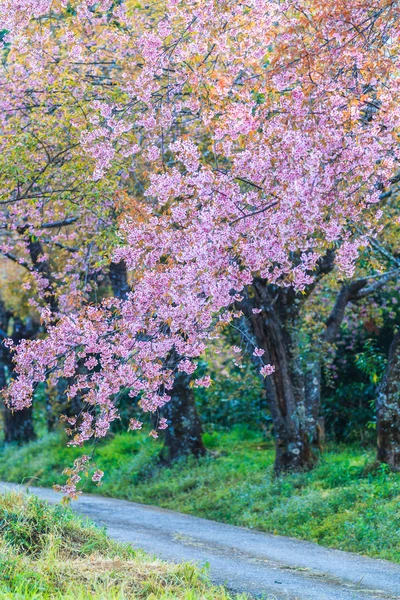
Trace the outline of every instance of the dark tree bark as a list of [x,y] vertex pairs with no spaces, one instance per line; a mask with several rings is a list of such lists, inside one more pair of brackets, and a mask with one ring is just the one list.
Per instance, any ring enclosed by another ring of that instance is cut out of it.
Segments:
[[[12,411],[5,406],[3,410],[4,436],[6,442],[12,442],[25,443],[36,438],[33,423],[33,411],[32,406],[20,411]],[[52,285],[50,266],[48,261],[40,262],[39,258],[43,253],[43,249],[41,243],[30,235],[28,238],[28,248],[32,264],[31,266],[25,265],[29,270],[35,271],[48,279],[50,284],[50,290],[47,295],[50,308],[54,311],[57,307],[57,302]],[[13,319],[13,330],[10,336],[17,345],[22,339],[31,339],[36,333],[38,328],[33,326],[32,322],[28,319],[24,321],[19,318],[12,315],[5,309],[4,303],[0,301],[1,304],[0,311],[1,330],[6,334],[11,319]],[[12,355],[8,349],[2,343],[0,353],[0,369],[2,373],[0,376],[4,382],[4,387],[13,376],[13,366]],[[18,228],[19,233],[24,235],[28,228],[26,226]]]
[[[32,406],[20,411],[12,411],[7,406],[3,406],[3,416],[4,438],[5,442],[25,443],[34,440],[36,436],[34,431]],[[0,332],[1,342],[7,337],[11,319],[13,318],[12,331],[10,336],[16,344],[24,338],[31,338],[35,331],[35,326],[28,320],[24,322],[21,319],[13,317],[10,312],[6,310],[4,303],[0,299]],[[13,376],[13,368],[12,353],[4,344],[0,342],[0,390],[5,388],[10,380]]]
[[400,331],[394,337],[389,352],[387,370],[378,388],[376,405],[377,413],[377,458],[380,462],[388,464],[394,471],[400,471]]
[[190,385],[190,377],[184,373],[179,373],[176,377],[172,391],[169,392],[171,399],[160,411],[160,416],[166,418],[168,423],[168,427],[165,431],[162,459],[167,462],[171,462],[176,459],[186,455],[193,455],[196,457],[205,456],[206,450],[202,440],[202,426],[197,412],[194,395]]
[[27,237],[28,249],[31,261],[31,265],[30,270],[39,274],[47,280],[49,285],[45,293],[46,301],[52,312],[57,312],[58,308],[58,299],[55,292],[56,286],[56,282],[53,276],[51,265],[48,259],[44,260],[40,260],[44,257],[44,252],[42,244],[37,238],[29,234],[28,233],[28,225],[18,227],[18,232]]
[[29,442],[36,439],[36,436],[33,423],[33,410],[31,405],[29,408],[17,411],[12,411],[6,407],[4,409],[4,441],[8,443],[13,442],[20,444]]
[[[69,417],[75,417],[81,412],[83,408],[82,393],[78,392],[73,398],[68,398],[67,393],[67,389],[74,381],[70,379],[60,378],[53,390],[48,390],[46,407],[47,413],[47,425],[48,431],[52,431],[56,429],[61,415]],[[78,372],[85,373],[85,368],[82,363],[78,363]]]
[[[296,351],[296,322],[301,304],[300,299],[292,290],[282,289],[266,284],[260,280],[255,280],[248,297],[242,304],[249,328],[249,334],[256,345],[264,350],[263,362],[274,365],[276,371],[265,379],[265,386],[273,423],[276,447],[275,470],[278,473],[311,469],[316,462],[319,443],[317,426],[320,412],[319,397],[319,374],[315,380],[315,373],[307,374],[302,371]],[[262,309],[260,313],[254,314],[252,308]],[[310,395],[307,399],[306,389]]]
[[130,289],[128,282],[127,270],[126,265],[124,261],[121,261],[118,263],[111,262],[109,270],[109,277],[114,297],[122,299],[126,299]]
[[[160,411],[155,418],[156,423],[159,416],[167,419],[168,425],[164,435],[164,445],[162,453],[162,461],[170,462],[182,456],[187,455],[201,456],[205,454],[206,450],[202,440],[202,427],[197,411],[193,391],[190,387],[190,378],[187,374],[180,372],[176,375],[172,391],[167,392],[172,398]],[[121,299],[125,299],[130,290],[128,282],[126,265],[124,261],[117,263],[111,263],[110,267],[109,276],[114,296]],[[172,367],[180,360],[174,352],[168,359]]]

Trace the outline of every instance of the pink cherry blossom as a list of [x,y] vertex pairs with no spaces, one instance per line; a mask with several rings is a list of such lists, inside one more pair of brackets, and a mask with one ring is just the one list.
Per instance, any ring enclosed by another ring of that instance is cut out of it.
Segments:
[[98,469],[99,470],[96,470],[92,477],[92,481],[100,483],[104,475],[104,472]]
[[253,355],[256,357],[260,357],[264,355],[265,351],[264,349],[259,348],[255,348]]
[[130,419],[129,424],[129,430],[138,430],[142,428],[143,425],[144,424],[136,419]]
[[201,378],[197,379],[194,380],[194,383],[195,387],[204,387],[209,388],[212,383],[210,376],[209,377],[208,375]]
[[260,370],[260,374],[264,377],[266,377],[270,375],[274,372],[275,372],[275,367],[272,365],[264,365]]

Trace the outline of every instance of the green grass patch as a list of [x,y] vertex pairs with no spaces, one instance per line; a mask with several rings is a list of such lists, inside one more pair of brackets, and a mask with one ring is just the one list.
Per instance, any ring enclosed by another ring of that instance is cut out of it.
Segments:
[[[223,588],[212,586],[204,573],[191,564],[175,565],[152,558],[126,545],[114,542],[107,537],[106,532],[87,520],[80,518],[69,509],[59,505],[51,507],[36,497],[12,493],[0,495],[0,598],[16,600],[107,600],[234,600]],[[245,596],[235,596],[236,600],[245,600]]]
[[[273,473],[274,446],[255,432],[237,427],[228,433],[217,432],[203,436],[210,453],[201,460],[188,459],[180,461],[168,468],[158,466],[157,460],[160,444],[142,434],[118,434],[108,441],[97,446],[95,458],[97,466],[105,471],[104,484],[99,488],[87,480],[84,491],[102,494],[155,505],[228,523],[313,541],[324,545],[400,562],[400,476],[375,463],[374,451],[351,447],[329,448],[311,473],[295,474],[277,478]],[[70,464],[80,450],[65,447],[60,435],[53,434],[22,448],[8,447],[1,451],[0,479],[46,486],[63,481],[62,468]]]

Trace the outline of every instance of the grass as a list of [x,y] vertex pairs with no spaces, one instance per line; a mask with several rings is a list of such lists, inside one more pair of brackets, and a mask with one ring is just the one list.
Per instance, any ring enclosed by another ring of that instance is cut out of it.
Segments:
[[[12,493],[0,495],[0,598],[14,600],[123,600],[127,599],[144,600],[233,600],[223,588],[211,586],[204,573],[191,564],[174,565],[152,558],[125,545],[111,541],[103,530],[92,523],[77,516],[69,509],[59,505],[51,507],[36,497]],[[236,596],[237,600],[244,600],[244,596]]]
[[[152,504],[233,524],[314,541],[324,545],[400,562],[400,476],[375,463],[374,451],[351,447],[328,449],[315,469],[309,473],[295,474],[278,478],[273,475],[272,467],[274,454],[272,445],[256,433],[242,428],[237,428],[228,433],[205,434],[205,442],[210,451],[208,456],[197,461],[192,459],[182,460],[170,468],[158,468],[156,458],[161,445],[141,434],[118,434],[96,449],[96,465],[106,472],[103,487],[97,488],[89,480],[85,487],[86,491]],[[66,447],[58,434],[53,434],[22,448],[9,447],[0,451],[0,479],[19,482],[24,481],[44,486],[63,481],[60,471],[79,454],[79,450]]]

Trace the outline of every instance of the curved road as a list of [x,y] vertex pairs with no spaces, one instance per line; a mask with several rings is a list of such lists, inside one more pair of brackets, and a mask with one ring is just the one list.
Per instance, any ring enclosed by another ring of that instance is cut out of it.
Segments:
[[[210,576],[215,583],[226,585],[231,591],[246,592],[257,598],[271,597],[277,600],[345,600],[400,599],[400,565],[381,560],[372,559],[350,553],[325,548],[313,543],[253,531],[163,509],[94,495],[83,495],[71,505],[75,511],[87,516],[100,525],[105,525],[111,537],[171,561],[192,561],[209,564]],[[60,501],[60,495],[48,489],[29,487],[29,491],[52,503]],[[26,490],[23,486],[7,483],[0,483],[0,490]]]

